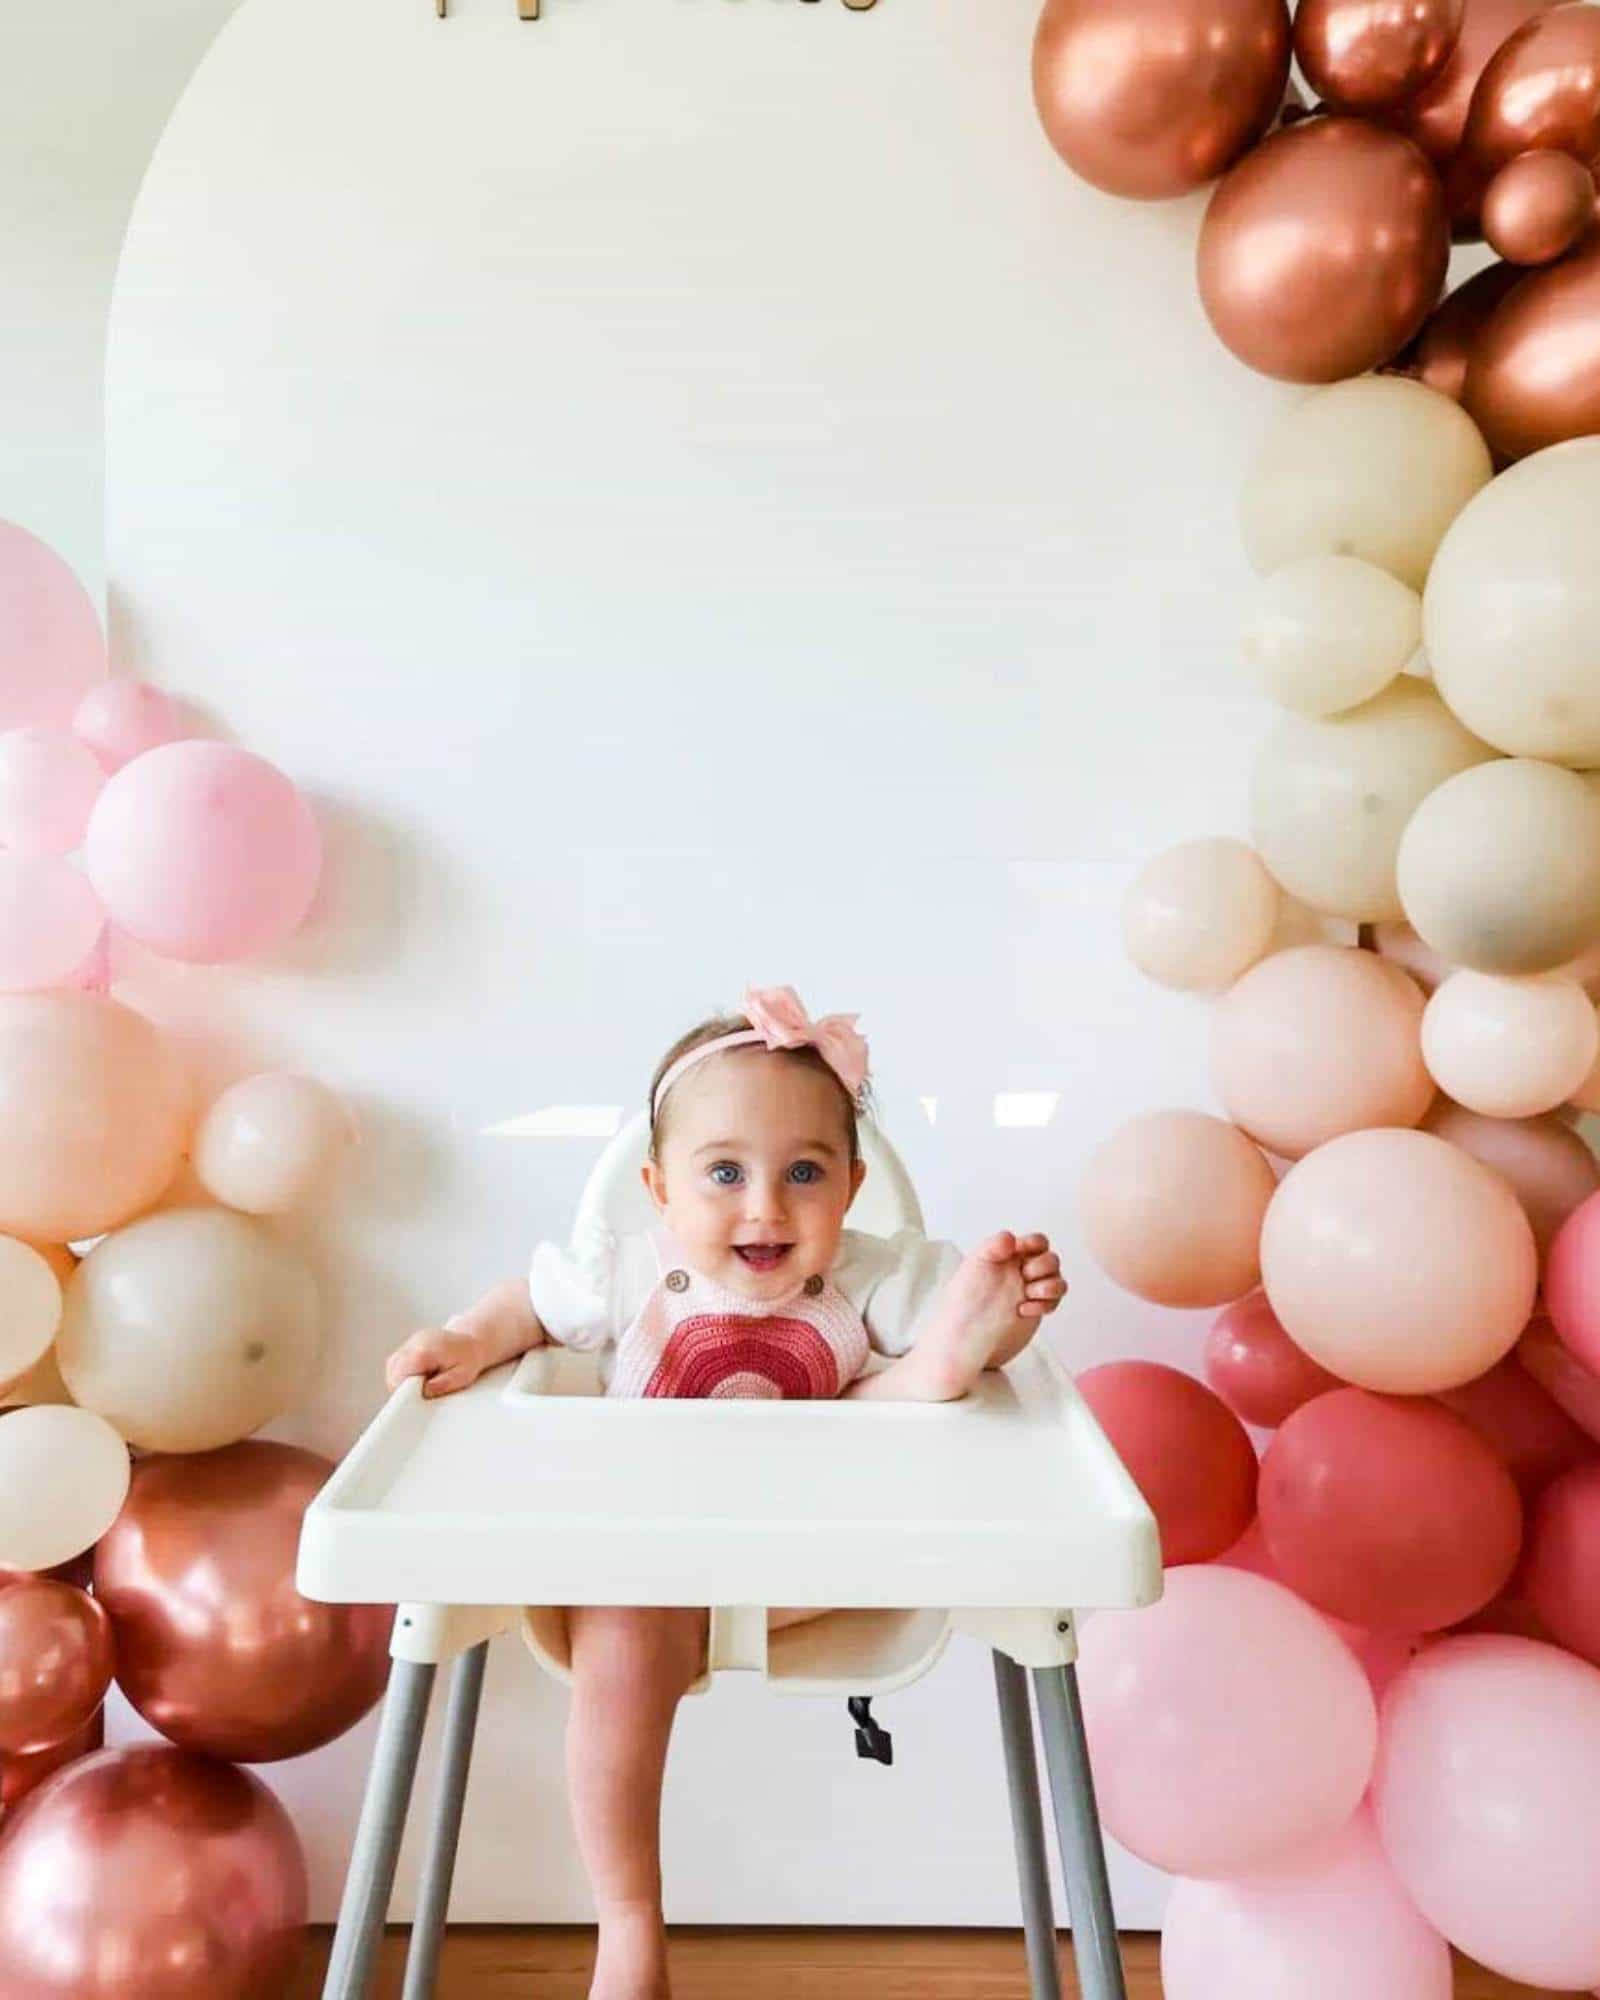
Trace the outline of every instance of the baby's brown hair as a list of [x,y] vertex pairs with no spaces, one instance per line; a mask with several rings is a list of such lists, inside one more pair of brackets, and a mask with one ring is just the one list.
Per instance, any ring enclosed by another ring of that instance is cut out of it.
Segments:
[[[751,1021],[743,1014],[710,1016],[683,1034],[663,1055],[652,1077],[646,1105],[650,1112],[650,1158],[658,1159],[658,1145],[667,1107],[664,1102],[657,1116],[656,1097],[663,1077],[680,1058],[707,1044],[751,1028]],[[858,1122],[861,1111],[866,1109],[865,1100],[859,1105],[817,1048],[806,1046],[774,1052],[792,1060],[824,1073],[836,1086],[844,1111],[852,1166],[860,1156]]]

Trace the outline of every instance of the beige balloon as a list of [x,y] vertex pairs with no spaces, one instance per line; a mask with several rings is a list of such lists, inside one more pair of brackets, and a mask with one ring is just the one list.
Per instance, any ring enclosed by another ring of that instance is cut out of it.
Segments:
[[310,1198],[352,1138],[349,1117],[336,1095],[309,1077],[285,1073],[263,1073],[240,1080],[221,1093],[201,1121],[192,1156],[196,1176],[210,1194],[231,1208],[255,1214],[283,1213]]
[[1410,923],[1429,946],[1457,965],[1506,976],[1553,971],[1577,957],[1600,932],[1600,796],[1573,773],[1554,765],[1522,759],[1501,759],[1455,775],[1431,792],[1412,816],[1400,844],[1397,873],[1400,897]]
[[1582,438],[1554,446],[1519,462],[1474,499],[1444,537],[1423,600],[1425,638],[1439,692],[1470,729],[1504,752],[1582,768],[1600,765],[1600,542],[1600,438]]
[[1315,909],[1360,923],[1400,918],[1404,913],[1394,871],[1402,834],[1420,803],[1445,780],[1494,754],[1459,723],[1426,684],[1403,678],[1360,707],[1316,721],[1291,714],[1282,718],[1258,752],[1252,784],[1251,819],[1255,847],[1281,886]]
[[109,1236],[89,1253],[69,1287],[57,1353],[63,1377],[78,1403],[103,1415],[130,1443],[154,1451],[204,1451],[237,1441],[280,1414],[305,1389],[320,1343],[315,1282],[302,1259],[258,1222],[222,1209],[188,1209],[155,1214]]
[[1099,1146],[1087,1166],[1080,1192],[1080,1215],[1089,1252],[1112,1280],[1142,1298],[1167,1306],[1196,1307],[1226,1304],[1253,1288],[1259,1277],[1259,1230],[1276,1182],[1269,1163],[1243,1133],[1224,1121],[1199,1112],[1176,1110],[1145,1114],[1127,1122]]
[[9,1384],[33,1368],[50,1347],[59,1327],[62,1310],[62,1287],[49,1262],[33,1247],[10,1236],[0,1236],[0,1383]]
[[1406,668],[1421,644],[1421,600],[1417,593],[1377,566],[1346,554],[1308,556],[1271,573],[1259,586],[1244,628],[1243,653],[1257,683],[1269,698],[1301,714],[1315,717],[1336,713],[1369,700]]
[[1600,1026],[1593,1003],[1580,985],[1551,977],[1504,978],[1462,969],[1445,980],[1428,1002],[1422,1025],[1422,1050],[1429,1070],[1441,1089],[1457,1103],[1492,1118],[1515,1119],[1547,1113],[1582,1087],[1600,1053]]
[[1213,1086],[1227,1116],[1260,1145],[1283,1158],[1296,1159],[1342,1133],[1372,1126],[1415,1126],[1434,1097],[1434,1085],[1422,1059],[1423,995],[1406,974],[1374,953],[1333,945],[1314,945],[1275,954],[1245,974],[1218,1003],[1211,1020],[1210,1055]]
[[1553,1115],[1506,1119],[1483,1116],[1440,1097],[1423,1122],[1422,1129],[1460,1148],[1508,1180],[1532,1226],[1541,1261],[1566,1217],[1600,1187],[1600,1164],[1581,1137]]
[[1227,986],[1270,949],[1283,906],[1282,892],[1252,848],[1240,840],[1219,837],[1193,840],[1163,851],[1145,864],[1127,890],[1122,903],[1122,937],[1128,957],[1146,975],[1164,985],[1185,990],[1215,991]]
[[74,1559],[97,1542],[116,1518],[128,1493],[130,1474],[128,1448],[114,1429],[95,1413],[70,1406],[41,1406],[14,1410],[0,1421],[0,1568],[43,1570]]
[[1248,559],[1260,575],[1310,556],[1343,552],[1373,564],[1420,592],[1441,539],[1458,513],[1491,478],[1490,453],[1475,425],[1452,399],[1402,376],[1362,375],[1318,390],[1279,417],[1249,469],[1240,502],[1240,521]]

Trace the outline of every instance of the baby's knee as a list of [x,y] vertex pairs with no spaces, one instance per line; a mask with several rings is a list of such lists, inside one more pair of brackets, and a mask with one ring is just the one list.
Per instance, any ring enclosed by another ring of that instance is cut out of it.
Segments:
[[696,1680],[704,1668],[709,1614],[703,1610],[673,1607],[579,1607],[570,1612],[572,1669],[575,1677],[622,1700],[641,1691],[667,1687],[680,1694]]

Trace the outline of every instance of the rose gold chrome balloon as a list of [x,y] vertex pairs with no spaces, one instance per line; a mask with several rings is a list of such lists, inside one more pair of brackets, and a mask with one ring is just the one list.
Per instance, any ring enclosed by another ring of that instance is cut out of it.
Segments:
[[0,1755],[0,1824],[6,1809],[14,1806],[56,1772],[77,1759],[102,1747],[104,1739],[104,1710],[102,1706],[74,1735],[46,1750],[28,1755]]
[[1110,193],[1144,200],[1180,195],[1213,180],[1261,136],[1278,112],[1289,68],[1290,28],[1284,0],[1051,0],[1040,19],[1032,53],[1035,103],[1050,142],[1074,172]]
[[1454,49],[1440,73],[1417,94],[1403,102],[1388,115],[1388,121],[1409,135],[1436,163],[1445,163],[1459,147],[1474,88],[1491,57],[1514,30],[1549,6],[1552,0],[1466,0],[1461,32]]
[[83,1757],[42,1786],[8,1819],[0,1847],[0,1993],[26,2000],[281,2000],[292,1990],[307,1914],[307,1876],[299,1841],[286,1812],[260,1779],[230,1766],[160,1744]]
[[1410,96],[1439,73],[1460,38],[1465,0],[1301,0],[1294,22],[1294,50],[1302,71],[1319,96],[1333,108],[1363,112],[1383,110]]
[[1595,190],[1589,169],[1563,152],[1533,151],[1519,156],[1500,169],[1491,182],[1482,202],[1481,221],[1484,237],[1499,254],[1513,264],[1525,266],[1548,263],[1571,249],[1588,227],[1594,207]]
[[1594,235],[1563,260],[1527,275],[1491,316],[1473,343],[1462,400],[1494,451],[1513,460],[1567,439],[1600,433],[1600,235]]
[[1573,0],[1543,12],[1517,29],[1487,63],[1472,98],[1462,140],[1462,152],[1474,166],[1492,173],[1525,151],[1539,149],[1560,151],[1587,165],[1600,156],[1600,6]]
[[1437,176],[1416,147],[1399,135],[1350,117],[1329,116],[1275,134],[1232,170],[1211,197],[1199,237],[1198,272],[1202,302],[1218,334],[1238,357],[1263,373],[1298,382],[1334,382],[1387,362],[1415,333],[1440,294],[1449,252],[1448,224]]
[[118,1685],[148,1722],[177,1744],[223,1758],[251,1764],[298,1755],[338,1737],[374,1705],[386,1684],[392,1607],[320,1604],[301,1597],[293,1582],[302,1516],[334,1467],[319,1455],[284,1444],[250,1440],[209,1453],[149,1456],[136,1464],[123,1512],[96,1550],[95,1591],[111,1617],[116,1641]]
[[1417,336],[1397,356],[1387,372],[1404,373],[1460,403],[1462,399],[1470,350],[1477,333],[1510,290],[1527,274],[1520,267],[1498,262],[1482,270],[1451,292],[1430,316]]
[[24,1756],[46,1750],[79,1731],[101,1706],[113,1672],[113,1648],[110,1624],[103,1606],[74,1586],[44,1578],[28,1578],[0,1592],[0,1751]]

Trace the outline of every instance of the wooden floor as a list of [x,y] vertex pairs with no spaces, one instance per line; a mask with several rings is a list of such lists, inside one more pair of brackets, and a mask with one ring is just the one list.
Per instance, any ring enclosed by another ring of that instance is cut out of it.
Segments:
[[[722,1930],[677,1929],[673,1933],[674,2000],[889,2000],[1029,2000],[1019,1934],[992,1931]],[[584,1929],[471,1927],[451,1932],[446,1945],[436,2000],[585,2000],[593,1934]],[[1123,1940],[1131,2000],[1161,2000],[1157,1939],[1139,1935]],[[1455,1982],[1458,2000],[1550,2000],[1541,1990],[1517,1986],[1462,1963]],[[399,1993],[405,1933],[390,1932],[373,2000],[395,2000]],[[328,1934],[319,1932],[297,1985],[284,2000],[318,2000]],[[1063,1992],[1074,1997],[1078,1990],[1068,1975]]]

